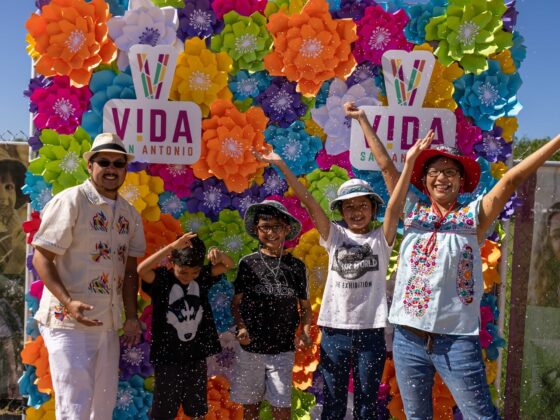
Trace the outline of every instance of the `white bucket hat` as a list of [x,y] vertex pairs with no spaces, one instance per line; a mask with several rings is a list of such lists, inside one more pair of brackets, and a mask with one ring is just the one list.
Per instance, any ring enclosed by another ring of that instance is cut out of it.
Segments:
[[121,154],[125,155],[127,158],[127,162],[129,163],[134,160],[134,155],[126,152],[126,150],[123,142],[117,134],[111,133],[102,133],[96,136],[91,149],[83,154],[83,158],[88,162],[94,154],[102,152],[109,152]]
[[352,179],[345,182],[338,188],[337,193],[337,197],[331,201],[330,205],[330,209],[334,211],[338,203],[342,201],[357,197],[364,196],[370,196],[379,206],[384,204],[384,202],[380,196],[374,192],[370,185],[366,181],[355,178],[357,179]]

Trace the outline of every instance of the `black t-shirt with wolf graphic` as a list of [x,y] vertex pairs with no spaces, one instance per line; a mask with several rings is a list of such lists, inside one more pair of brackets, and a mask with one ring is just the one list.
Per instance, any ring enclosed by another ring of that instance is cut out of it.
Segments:
[[217,353],[221,351],[216,328],[208,298],[208,291],[221,277],[211,277],[211,265],[203,266],[199,276],[187,285],[180,283],[173,274],[173,270],[162,267],[156,269],[154,282],[150,284],[142,281],[142,288],[152,299],[153,310],[152,327],[152,341],[150,359],[154,366],[168,366],[179,365],[186,360],[200,360]]
[[[279,265],[279,258],[267,256],[256,252],[244,257],[239,263],[239,267],[235,284],[235,294],[243,293],[240,308],[242,318],[247,328],[251,341],[249,345],[243,346],[244,350],[255,353],[268,354],[276,354],[294,350],[294,337],[300,321],[298,306],[298,299],[308,299],[307,286],[307,275],[304,263],[290,254],[283,255]],[[276,269],[278,273],[275,277]]]

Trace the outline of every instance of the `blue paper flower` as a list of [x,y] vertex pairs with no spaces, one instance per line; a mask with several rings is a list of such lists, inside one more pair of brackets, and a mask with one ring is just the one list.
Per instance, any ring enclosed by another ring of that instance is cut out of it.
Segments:
[[214,34],[221,32],[224,26],[223,19],[217,19],[214,11],[211,6],[211,1],[207,0],[185,0],[183,8],[177,9],[179,24],[177,32],[177,37],[183,42],[187,39],[192,37],[207,38]]
[[508,143],[501,136],[503,130],[500,126],[496,126],[490,131],[482,131],[482,141],[474,145],[474,149],[478,155],[493,163],[500,161],[505,162],[512,153],[512,143]]
[[266,195],[265,191],[257,185],[253,184],[250,188],[247,189],[241,193],[230,193],[231,201],[231,205],[229,208],[233,210],[237,210],[242,218],[250,205],[263,201]]
[[491,130],[498,118],[505,116],[512,117],[517,115],[523,106],[518,102],[516,94],[522,83],[518,73],[506,74],[501,71],[499,62],[492,60],[488,60],[488,70],[476,75],[469,73],[454,81],[455,91],[453,97],[460,106],[466,116],[472,117],[477,125],[484,130]]
[[159,196],[158,202],[162,213],[167,213],[172,215],[176,219],[180,217],[187,209],[186,199],[180,199],[174,192],[166,191]]
[[327,0],[327,1],[329,8],[329,12],[332,14],[334,14],[340,9],[341,5],[341,0]]
[[465,193],[460,195],[458,201],[461,203],[466,203],[470,202],[474,200],[479,196],[488,193],[494,186],[498,181],[492,176],[490,163],[485,159],[479,156],[476,160],[480,166],[481,172],[481,176],[478,184],[474,191],[470,193]]
[[25,301],[30,312],[32,316],[34,316],[39,307],[39,299],[28,292],[25,295]]
[[262,187],[265,192],[266,197],[273,195],[283,195],[288,190],[288,186],[286,182],[273,168],[269,167],[264,170],[264,182]]
[[404,30],[407,40],[416,44],[422,44],[426,42],[425,37],[426,33],[425,28],[432,17],[446,14],[447,0],[433,0],[427,3],[410,5],[405,6],[405,10],[410,18]]
[[222,279],[212,286],[208,293],[208,297],[211,307],[218,333],[222,333],[228,330],[233,325],[234,321],[231,311],[231,304],[234,293],[233,285],[222,276]]
[[293,122],[303,116],[306,112],[307,108],[303,101],[300,94],[296,92],[296,83],[288,80],[282,77],[274,77],[271,82],[264,92],[257,96],[256,101],[262,108],[266,116],[270,119],[270,123],[278,125],[281,127],[287,127]]
[[[383,81],[383,76],[381,71],[381,67],[374,64],[368,61],[365,61],[357,66],[349,77],[346,81],[348,88],[354,85],[362,82],[366,80],[371,79],[377,80],[376,77],[380,76]],[[383,89],[384,87],[384,81],[383,84]],[[379,85],[376,83],[377,87]]]
[[317,108],[326,104],[327,99],[329,95],[330,86],[332,82],[335,79],[330,79],[323,82],[315,98],[315,107]]
[[510,50],[511,56],[517,69],[519,69],[522,63],[526,57],[526,48],[524,44],[524,38],[517,32],[513,32],[513,45]]
[[366,7],[371,6],[375,6],[377,3],[373,0],[363,0],[359,1],[353,0],[341,0],[336,10],[331,10],[331,15],[336,19],[343,19],[350,18],[354,21],[360,20],[364,15],[364,11]]
[[151,392],[145,391],[144,386],[144,379],[137,375],[135,375],[128,381],[119,381],[116,406],[113,412],[113,420],[148,420],[148,412],[152,404],[153,396]]
[[223,182],[211,177],[203,181],[199,180],[195,180],[191,187],[191,196],[187,201],[187,208],[190,213],[202,212],[213,221],[217,221],[220,212],[231,205],[231,199]]
[[[274,151],[280,155],[295,175],[299,176],[310,172],[318,167],[315,157],[322,148],[322,143],[319,137],[309,135],[305,130],[305,124],[301,121],[296,121],[287,128],[281,128],[271,125],[265,131],[266,142],[273,146]],[[274,167],[281,176],[283,176],[278,169]]]
[[43,393],[39,391],[35,382],[37,379],[35,366],[25,365],[25,370],[23,374],[18,381],[20,395],[28,397],[27,405],[35,408],[39,408],[43,404],[51,398],[49,394]]
[[82,126],[92,138],[103,131],[103,109],[105,104],[112,99],[136,99],[136,95],[134,90],[133,81],[128,68],[126,71],[117,73],[111,70],[103,70],[96,72],[92,75],[89,87],[92,93],[90,100],[90,110],[83,114],[82,119]]
[[267,89],[270,84],[272,79],[269,75],[267,71],[261,71],[250,73],[246,70],[239,70],[234,76],[230,76],[230,80],[228,85],[233,95],[234,100],[242,101],[249,98],[255,98]]
[[32,210],[41,211],[45,205],[49,202],[52,197],[52,185],[46,182],[42,176],[33,175],[29,172],[26,172],[25,179],[25,184],[22,188],[22,192],[30,197]]

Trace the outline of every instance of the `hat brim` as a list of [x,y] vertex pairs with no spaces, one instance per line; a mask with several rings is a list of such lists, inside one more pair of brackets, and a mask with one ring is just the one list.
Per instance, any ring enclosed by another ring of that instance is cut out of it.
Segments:
[[100,153],[109,153],[120,154],[126,156],[127,160],[127,164],[133,161],[135,157],[133,154],[128,153],[117,150],[111,149],[102,149],[100,150],[92,151],[88,151],[83,153],[83,157],[86,162],[90,162],[89,161],[93,155]]
[[368,196],[372,197],[375,202],[376,202],[379,207],[385,204],[382,198],[378,194],[371,192],[352,192],[354,193],[347,194],[336,198],[330,202],[329,207],[331,211],[335,210],[338,203],[342,201],[362,196]]
[[464,156],[460,156],[449,153],[443,150],[433,149],[426,149],[418,157],[415,162],[410,182],[421,191],[425,190],[423,181],[424,175],[424,167],[427,161],[435,156],[444,157],[457,161],[462,165],[464,170],[463,179],[464,179],[463,188],[464,192],[471,192],[475,190],[479,182],[481,174],[480,165],[474,159]]
[[286,236],[287,241],[295,239],[299,234],[301,230],[301,223],[285,209],[278,206],[274,205],[269,201],[264,201],[264,202],[251,205],[245,212],[244,221],[246,232],[252,237],[258,240],[258,236],[256,231],[256,227],[254,221],[255,215],[261,208],[272,208],[284,215],[290,220],[289,227],[290,225],[290,230]]

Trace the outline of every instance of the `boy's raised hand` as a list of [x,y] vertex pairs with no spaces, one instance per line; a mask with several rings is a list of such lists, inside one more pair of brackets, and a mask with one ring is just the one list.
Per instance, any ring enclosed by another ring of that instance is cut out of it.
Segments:
[[414,144],[408,151],[406,155],[407,161],[414,162],[421,153],[429,147],[434,137],[434,131],[430,129],[426,136],[422,139],[418,139]]
[[357,107],[353,102],[345,102],[343,106],[344,110],[346,116],[355,119],[357,119],[362,116],[365,116],[365,112]]
[[187,232],[171,244],[174,249],[181,249],[192,246],[191,245],[191,239],[197,236],[197,234],[192,232]]

